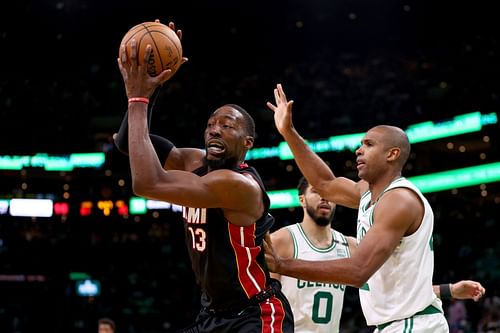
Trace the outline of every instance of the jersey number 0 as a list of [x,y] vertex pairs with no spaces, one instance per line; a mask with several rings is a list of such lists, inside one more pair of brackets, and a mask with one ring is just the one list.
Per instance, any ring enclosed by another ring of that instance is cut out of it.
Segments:
[[320,291],[314,294],[314,299],[312,311],[312,319],[314,323],[321,324],[325,324],[330,322],[332,317],[333,303],[333,295],[329,292],[324,291]]

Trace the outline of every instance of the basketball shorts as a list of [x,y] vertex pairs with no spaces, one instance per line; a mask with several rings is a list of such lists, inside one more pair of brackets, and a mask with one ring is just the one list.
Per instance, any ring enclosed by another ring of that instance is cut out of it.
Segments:
[[201,310],[194,324],[177,332],[178,333],[262,333],[266,332],[283,333],[294,333],[294,321],[292,311],[288,301],[282,292],[278,289],[273,296],[257,304],[253,304],[241,309],[234,311],[214,312],[204,309]]
[[435,313],[433,314],[417,315],[404,319],[392,322],[391,324],[381,329],[377,327],[374,331],[374,333],[403,333],[401,332],[410,333],[449,333],[449,327],[445,317],[442,313]]

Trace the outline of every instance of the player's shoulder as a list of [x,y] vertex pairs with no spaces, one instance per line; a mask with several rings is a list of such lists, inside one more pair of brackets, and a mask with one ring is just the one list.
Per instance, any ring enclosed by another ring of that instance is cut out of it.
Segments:
[[271,238],[273,246],[278,253],[282,256],[289,256],[293,255],[293,241],[291,233],[289,227],[283,227],[271,233]]
[[223,182],[232,183],[240,183],[250,185],[258,184],[257,180],[252,173],[244,172],[238,172],[237,170],[229,169],[219,169],[208,172],[205,176],[212,179],[216,179]]
[[279,229],[278,229],[271,233],[271,238],[274,242],[274,240],[283,241],[287,241],[287,240],[291,241],[292,239],[290,228],[289,226],[286,226]]
[[395,186],[386,191],[381,197],[379,201],[384,204],[394,208],[393,203],[398,201],[398,205],[402,207],[411,208],[416,205],[420,205],[420,198],[417,192],[412,187],[406,186]]
[[349,248],[351,249],[351,254],[357,247],[357,241],[355,237],[350,236],[346,236],[346,240]]

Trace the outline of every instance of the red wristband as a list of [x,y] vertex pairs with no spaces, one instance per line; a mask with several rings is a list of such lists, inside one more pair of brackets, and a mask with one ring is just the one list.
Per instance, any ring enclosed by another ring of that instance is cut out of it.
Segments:
[[128,99],[128,103],[137,102],[141,102],[147,104],[149,104],[149,98],[143,97],[133,97]]

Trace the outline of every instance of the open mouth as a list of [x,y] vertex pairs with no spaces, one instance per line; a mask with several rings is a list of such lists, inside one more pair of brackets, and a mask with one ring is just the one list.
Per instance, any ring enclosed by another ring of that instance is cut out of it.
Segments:
[[223,155],[225,151],[225,145],[218,141],[213,140],[215,141],[209,141],[207,145],[207,153],[214,156],[218,156],[216,157]]

